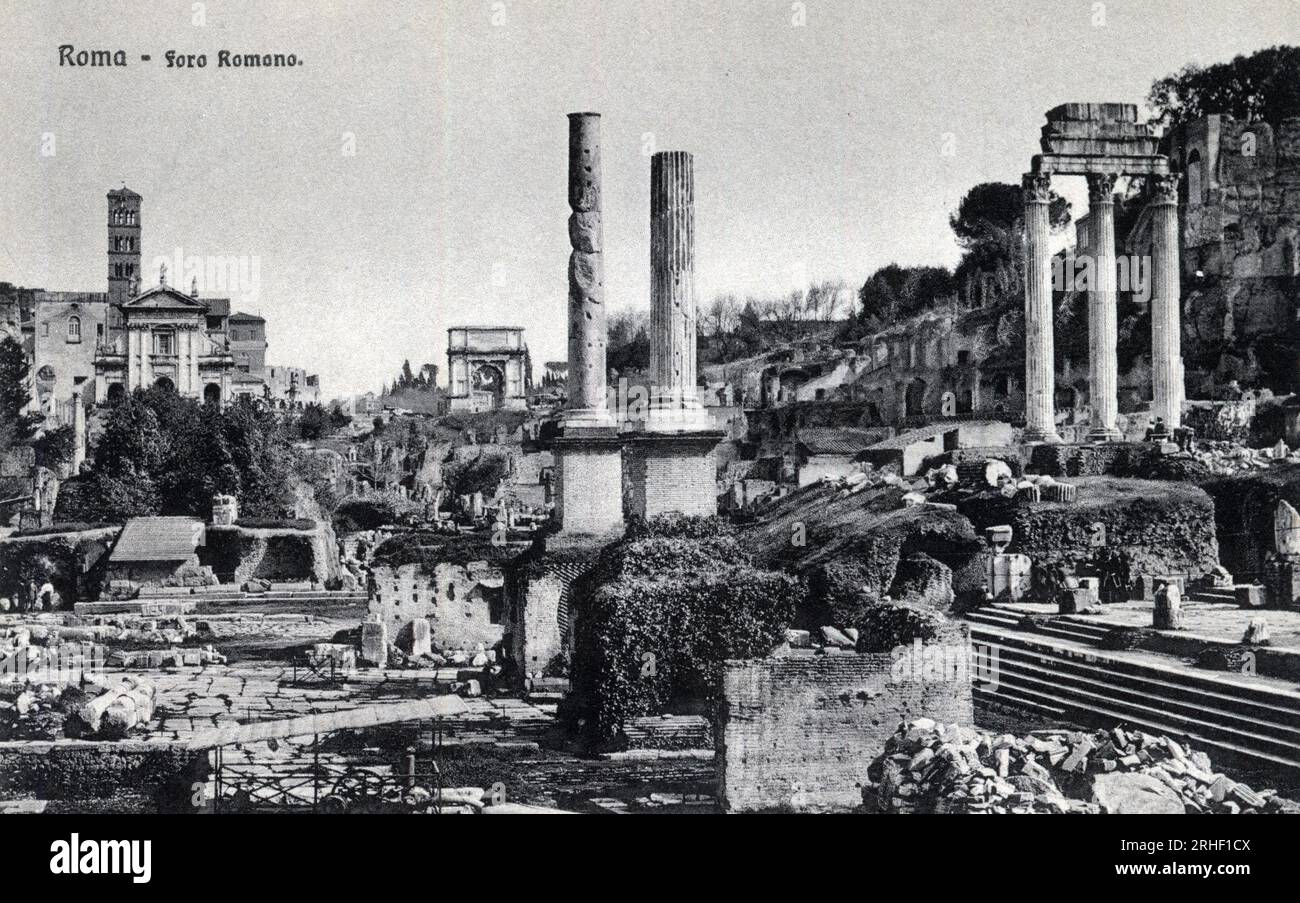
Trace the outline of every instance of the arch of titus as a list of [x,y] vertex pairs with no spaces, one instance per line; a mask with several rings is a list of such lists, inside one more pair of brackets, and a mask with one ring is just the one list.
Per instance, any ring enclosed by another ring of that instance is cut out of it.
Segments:
[[1169,430],[1180,425],[1183,391],[1180,322],[1178,175],[1172,172],[1167,157],[1156,152],[1159,140],[1151,124],[1138,122],[1137,105],[1070,103],[1049,110],[1040,143],[1043,153],[1036,155],[1022,181],[1025,212],[1026,441],[1060,442],[1055,426],[1052,256],[1049,246],[1049,206],[1053,176],[1084,176],[1088,180],[1090,212],[1089,252],[1094,255],[1095,278],[1088,283],[1091,419],[1088,439],[1099,441],[1117,440],[1117,381],[1116,268],[1113,197],[1117,178],[1138,176],[1146,178],[1152,224],[1151,297],[1152,331],[1152,421],[1160,417]]

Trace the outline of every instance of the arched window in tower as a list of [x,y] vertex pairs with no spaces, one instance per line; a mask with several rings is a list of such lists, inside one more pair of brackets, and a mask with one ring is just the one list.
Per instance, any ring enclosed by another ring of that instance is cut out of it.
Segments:
[[78,316],[73,316],[69,318],[67,326],[67,341],[71,343],[81,342],[81,322]]

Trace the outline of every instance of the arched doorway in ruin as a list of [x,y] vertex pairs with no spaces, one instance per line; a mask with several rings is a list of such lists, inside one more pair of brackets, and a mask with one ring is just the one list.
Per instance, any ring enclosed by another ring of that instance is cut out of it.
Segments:
[[907,416],[917,416],[924,413],[923,406],[927,385],[925,380],[918,378],[911,381],[908,385],[905,392],[905,411]]

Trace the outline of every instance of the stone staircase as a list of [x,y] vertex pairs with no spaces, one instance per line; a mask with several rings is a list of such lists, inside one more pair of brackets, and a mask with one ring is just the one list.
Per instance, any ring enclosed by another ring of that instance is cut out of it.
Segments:
[[1022,630],[1018,614],[993,607],[968,614],[973,642],[989,645],[996,654],[996,683],[975,685],[975,701],[1007,707],[1046,718],[1107,727],[1122,723],[1149,732],[1169,735],[1206,751],[1212,757],[1271,772],[1286,770],[1292,777],[1300,775],[1300,691],[1281,681],[1197,670],[1176,660],[1156,661],[1148,654],[1099,651],[1095,644],[1105,632],[1105,627],[1057,621]]
[[156,615],[210,611],[245,605],[300,605],[306,608],[321,605],[367,604],[368,594],[364,591],[331,591],[320,589],[273,590],[262,593],[249,593],[236,589],[208,589],[191,592],[182,588],[173,593],[144,596],[130,600],[75,603],[74,610],[80,616],[127,614],[151,614]]

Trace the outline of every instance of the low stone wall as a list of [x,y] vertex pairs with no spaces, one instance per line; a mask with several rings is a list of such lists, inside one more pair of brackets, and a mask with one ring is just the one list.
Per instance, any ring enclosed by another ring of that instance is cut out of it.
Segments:
[[194,783],[206,782],[209,770],[208,753],[166,743],[133,741],[103,742],[62,740],[58,741],[13,741],[0,743],[0,797],[7,798],[30,795],[46,800],[86,800],[112,797],[126,788],[153,795],[161,811],[180,812],[197,811],[191,804]]
[[1071,480],[1079,489],[1076,503],[1037,502],[1014,508],[1005,522],[1013,527],[1014,537],[1009,551],[1027,554],[1039,568],[1061,563],[1070,573],[1093,562],[1100,552],[1120,549],[1130,554],[1132,574],[1182,575],[1191,578],[1205,574],[1218,563],[1214,505],[1208,494],[1195,486],[1166,482],[1095,477]]
[[813,655],[800,652],[783,657],[726,662],[723,680],[723,697],[715,730],[719,768],[719,798],[727,811],[811,810],[816,811],[852,810],[860,807],[869,765],[901,722],[926,716],[942,723],[974,723],[968,629],[961,624],[957,642],[932,644],[891,653]]
[[1156,462],[1161,453],[1154,443],[1111,442],[1095,444],[1041,444],[1033,447],[1028,469],[1035,473],[1059,477],[1098,476],[1107,475],[1123,477],[1136,477],[1152,473],[1156,468]]

